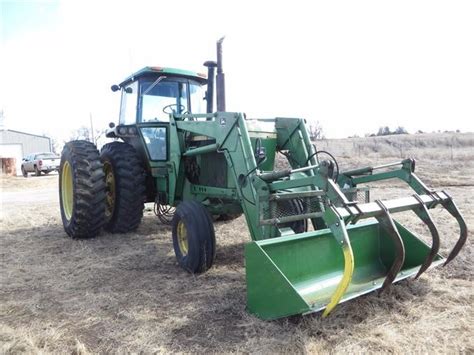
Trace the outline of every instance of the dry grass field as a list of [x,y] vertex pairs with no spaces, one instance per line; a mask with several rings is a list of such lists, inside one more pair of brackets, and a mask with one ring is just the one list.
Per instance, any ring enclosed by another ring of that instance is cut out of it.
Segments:
[[[57,175],[37,177],[1,178],[0,253],[0,353],[28,353],[169,352],[252,352],[271,353],[368,352],[474,353],[474,290],[473,283],[474,243],[471,237],[459,256],[448,267],[430,270],[417,280],[401,281],[380,296],[373,293],[338,306],[330,317],[322,319],[320,313],[293,317],[270,322],[259,320],[246,312],[245,277],[243,249],[249,237],[243,218],[230,222],[217,222],[215,226],[218,246],[215,266],[203,275],[193,276],[177,267],[172,246],[169,227],[161,225],[148,205],[141,225],[136,232],[122,235],[104,234],[93,240],[71,240],[64,234],[60,218],[57,192]],[[330,151],[337,157],[342,170],[364,165],[380,164],[411,156],[417,159],[417,173],[429,186],[450,191],[461,210],[469,227],[474,227],[474,134],[418,135],[319,141],[318,148]],[[438,223],[442,239],[441,254],[446,255],[457,240],[458,226],[447,212],[436,209],[432,213]],[[386,199],[410,193],[399,182],[374,185],[372,196]],[[425,226],[409,213],[400,216],[416,232],[426,235]]]

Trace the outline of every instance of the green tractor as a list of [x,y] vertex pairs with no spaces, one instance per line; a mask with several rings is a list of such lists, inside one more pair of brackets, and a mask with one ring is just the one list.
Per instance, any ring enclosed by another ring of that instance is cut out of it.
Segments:
[[[97,236],[102,229],[114,233],[124,233],[135,230],[141,221],[145,202],[154,202],[161,220],[172,225],[173,246],[179,265],[193,274],[204,272],[212,266],[216,249],[213,215],[227,220],[243,214],[252,240],[245,245],[245,258],[248,310],[264,320],[324,310],[323,316],[328,315],[337,304],[378,289],[382,291],[392,283],[422,273],[431,267],[451,261],[460,251],[467,238],[467,227],[452,198],[445,192],[437,192],[427,187],[414,173],[415,161],[408,159],[397,163],[342,172],[334,158],[317,149],[310,140],[304,118],[288,118],[254,119],[237,112],[226,112],[224,75],[222,67],[222,39],[217,44],[217,62],[206,61],[207,75],[172,68],[146,67],[111,88],[121,93],[119,125],[111,124],[106,136],[115,139],[99,151],[91,142],[73,141],[66,144],[62,153],[59,183],[61,214],[66,233],[73,238],[89,238]],[[428,210],[442,205],[460,224],[460,238],[446,259],[439,254],[440,236]],[[413,189],[413,196],[392,200],[370,202],[365,184],[386,179],[401,179]],[[392,214],[412,210],[430,229],[432,240],[431,246],[424,243],[418,236],[392,218]],[[276,169],[276,153],[284,154],[288,163],[288,168]],[[212,102],[216,97],[216,111]]]

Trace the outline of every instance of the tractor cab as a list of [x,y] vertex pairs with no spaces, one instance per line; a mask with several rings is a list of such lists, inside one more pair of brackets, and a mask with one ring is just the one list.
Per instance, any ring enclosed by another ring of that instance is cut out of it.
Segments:
[[152,122],[168,122],[170,113],[182,114],[193,113],[206,113],[206,107],[204,102],[206,93],[204,87],[207,83],[206,76],[188,71],[170,68],[150,67],[146,67],[124,80],[119,86],[115,85],[112,88],[113,91],[121,90],[121,102],[119,120],[119,125],[127,125]]
[[207,82],[206,75],[180,69],[156,67],[145,67],[127,78],[119,85],[111,86],[112,91],[121,91],[121,100],[118,126],[112,123],[106,135],[112,138],[120,138],[134,147],[145,161],[159,162],[168,160],[168,130],[170,114],[187,114],[206,113],[206,90]]

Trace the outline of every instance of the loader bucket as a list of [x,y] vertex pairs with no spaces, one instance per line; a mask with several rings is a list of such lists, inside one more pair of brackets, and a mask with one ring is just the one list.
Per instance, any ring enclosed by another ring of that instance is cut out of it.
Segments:
[[[245,249],[247,289],[247,305],[250,312],[263,319],[273,319],[298,314],[303,314],[323,310],[330,301],[335,290],[343,276],[344,258],[342,250],[329,229],[258,241],[254,241],[247,244]],[[381,288],[396,255],[393,241],[377,221],[366,221],[347,227],[354,257],[354,270],[351,281],[340,302],[344,302],[375,290]],[[398,223],[396,224],[405,248],[405,258],[401,269],[394,282],[416,275],[431,249],[413,233]],[[433,260],[432,267],[441,263],[443,259],[438,253]]]

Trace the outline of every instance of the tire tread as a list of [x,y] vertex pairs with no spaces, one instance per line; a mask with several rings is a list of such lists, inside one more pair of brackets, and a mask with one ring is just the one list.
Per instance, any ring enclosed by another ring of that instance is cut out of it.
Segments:
[[136,230],[142,219],[144,206],[146,189],[145,182],[145,173],[143,165],[134,148],[129,144],[121,142],[114,142],[104,145],[101,151],[101,159],[103,164],[105,160],[110,160],[115,177],[116,193],[114,212],[110,220],[105,223],[104,228],[108,231],[114,233],[124,233]]
[[73,179],[73,209],[71,218],[68,222],[64,214],[62,203],[62,199],[60,197],[61,212],[64,228],[67,234],[73,238],[92,238],[98,235],[104,223],[105,211],[105,186],[103,170],[100,161],[99,153],[95,145],[87,141],[70,141],[64,146],[61,157],[61,164],[59,172],[60,190],[59,192],[61,196],[61,182],[62,168],[66,159],[71,164]]

